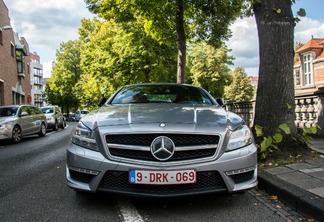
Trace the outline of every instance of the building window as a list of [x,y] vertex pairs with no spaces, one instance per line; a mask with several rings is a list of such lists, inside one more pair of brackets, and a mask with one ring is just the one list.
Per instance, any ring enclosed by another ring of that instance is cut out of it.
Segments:
[[311,54],[305,54],[307,55],[303,55],[303,63],[304,79],[304,85],[309,85],[313,84],[313,74],[312,59]]
[[17,62],[18,74],[20,73],[24,73],[24,57],[22,52],[20,51],[16,51],[16,58]]
[[300,84],[300,70],[295,70],[295,85],[299,86]]
[[11,56],[14,57],[15,57],[15,47],[13,43],[11,43]]

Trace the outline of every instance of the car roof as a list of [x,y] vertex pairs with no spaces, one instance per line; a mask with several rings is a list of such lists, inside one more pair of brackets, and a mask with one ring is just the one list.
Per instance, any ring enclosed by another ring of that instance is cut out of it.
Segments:
[[36,106],[28,104],[22,104],[18,105],[10,105],[0,106],[1,107],[16,107],[27,106],[31,106],[36,107]]

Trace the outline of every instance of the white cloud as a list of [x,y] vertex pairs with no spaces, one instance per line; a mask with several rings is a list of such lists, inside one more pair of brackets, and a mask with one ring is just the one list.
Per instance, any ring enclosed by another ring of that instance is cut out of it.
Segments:
[[81,18],[92,18],[94,15],[87,10],[84,0],[29,0],[4,0],[5,3],[9,11],[9,14],[14,31],[18,33],[20,37],[24,37],[27,41],[30,47],[30,51],[35,52],[39,55],[44,68],[43,72],[45,76],[49,76],[51,72],[51,66],[52,62],[55,58],[55,54],[61,42],[66,42],[70,40],[74,40],[78,38],[78,29],[81,25]]
[[[243,67],[248,75],[258,75],[259,57],[258,35],[255,20],[252,16],[251,18],[238,19],[231,27],[232,32],[232,36],[227,43],[228,48],[232,50],[230,54],[235,57],[233,69],[239,66]],[[296,25],[295,30],[294,41],[297,42],[307,43],[311,39],[312,35],[315,38],[324,38],[324,21],[316,20],[309,18],[305,17],[300,19],[302,20]]]
[[48,62],[43,63],[43,77],[46,78],[50,78],[52,71],[52,61],[48,61]]
[[305,17],[306,18],[301,18],[301,21],[298,23],[297,24],[295,28],[295,41],[301,42],[304,43],[308,42],[311,38],[312,36],[315,38],[324,38],[324,21],[321,21],[312,19]]
[[230,54],[235,57],[234,64],[231,68],[235,68],[239,66],[243,67],[248,75],[258,75],[259,56],[258,43],[258,38],[256,24],[254,17],[248,17],[250,18],[238,19],[230,28],[232,31],[232,36],[227,43],[228,48],[232,50]]
[[[55,53],[61,42],[65,42],[78,38],[78,28],[80,27],[82,18],[92,18],[94,15],[89,12],[83,0],[4,0],[4,1],[9,10],[9,14],[11,19],[11,24],[16,32],[21,36],[25,37],[29,45],[31,51],[36,52],[40,56],[44,69],[44,76],[49,77],[51,73],[52,61],[55,61]],[[259,57],[259,51],[257,30],[254,17],[239,19],[231,26],[232,36],[227,43],[228,48],[232,50],[230,54],[235,57],[233,68],[240,66],[244,68],[248,75],[258,75]],[[324,37],[324,21],[317,20],[305,17],[295,26],[295,42],[300,42],[305,43],[310,39],[312,35],[316,38]]]

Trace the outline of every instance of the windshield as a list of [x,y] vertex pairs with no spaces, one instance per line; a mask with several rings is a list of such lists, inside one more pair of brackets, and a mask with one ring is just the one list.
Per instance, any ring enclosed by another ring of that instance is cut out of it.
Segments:
[[41,111],[45,114],[54,113],[54,109],[50,107],[44,107],[40,109],[42,110]]
[[208,95],[202,90],[200,88],[187,85],[169,84],[164,85],[156,84],[157,85],[151,84],[153,85],[135,85],[127,86],[121,89],[115,96],[111,102],[111,104],[117,104],[140,103],[171,103],[194,104],[205,104],[212,105],[213,103]]
[[19,107],[0,107],[0,117],[2,117],[15,116],[17,112],[18,108]]

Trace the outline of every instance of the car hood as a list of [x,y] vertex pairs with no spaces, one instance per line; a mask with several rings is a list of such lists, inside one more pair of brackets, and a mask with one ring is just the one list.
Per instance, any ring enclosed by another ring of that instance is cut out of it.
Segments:
[[8,122],[16,120],[17,118],[13,116],[8,116],[10,117],[0,117],[0,125]]
[[105,126],[140,124],[160,123],[185,124],[209,126],[213,126],[223,128],[228,128],[233,130],[242,125],[243,121],[238,115],[227,111],[220,107],[216,106],[179,105],[167,104],[131,104],[129,105],[111,105],[103,107],[96,111],[89,114],[82,118],[82,122],[90,128]]

